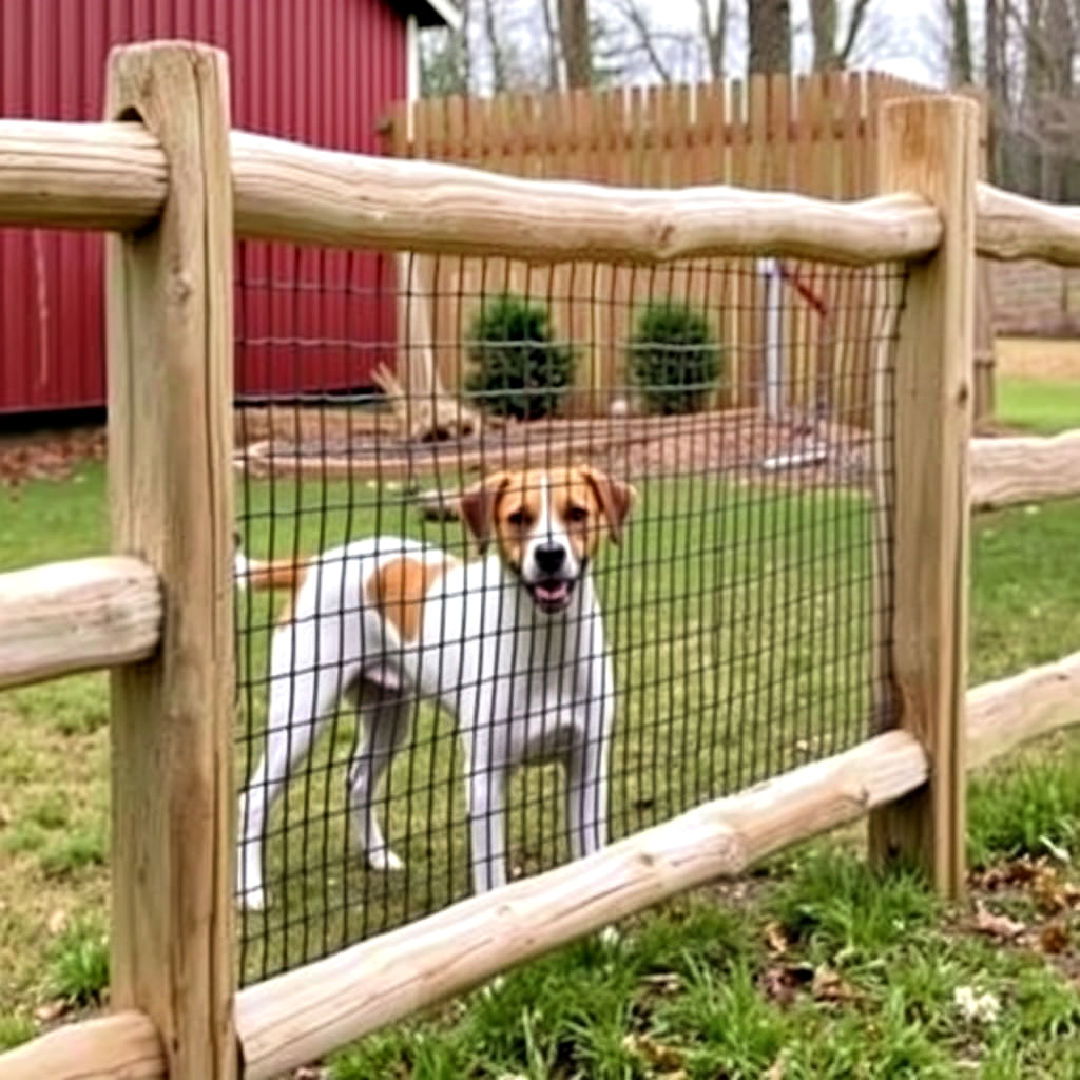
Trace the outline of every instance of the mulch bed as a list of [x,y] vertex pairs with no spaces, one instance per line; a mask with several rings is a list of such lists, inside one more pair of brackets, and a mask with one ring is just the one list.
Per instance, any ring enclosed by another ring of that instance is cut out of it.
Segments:
[[[325,477],[353,476],[407,479],[428,474],[475,474],[490,468],[585,460],[627,478],[698,474],[767,475],[804,484],[861,484],[869,479],[869,434],[859,429],[828,423],[772,422],[758,410],[734,410],[664,418],[603,418],[592,420],[558,420],[494,426],[471,438],[439,443],[422,443],[400,439],[377,413],[350,418],[344,410],[328,410],[322,415],[271,415],[237,422],[247,437],[237,456],[238,466],[252,476],[307,475]],[[811,459],[806,465],[768,469],[768,459],[787,456]]]
[[0,436],[0,486],[14,489],[24,482],[32,480],[63,480],[69,478],[76,467],[83,462],[104,460],[107,448],[106,429],[97,426],[57,430],[47,430]]

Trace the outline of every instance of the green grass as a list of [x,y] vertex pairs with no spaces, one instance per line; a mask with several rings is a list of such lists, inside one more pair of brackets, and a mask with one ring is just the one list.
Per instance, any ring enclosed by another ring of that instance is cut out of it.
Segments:
[[[477,994],[435,1016],[391,1029],[333,1057],[329,1074],[336,1080],[529,1077],[641,1078],[676,1074],[703,1080],[759,1077],[836,1078],[955,1077],[966,1063],[993,1077],[1072,1077],[1080,1062],[1080,998],[1062,975],[1028,952],[1006,949],[947,926],[944,912],[912,877],[874,875],[858,857],[817,844],[803,852],[776,885],[763,885],[752,903],[717,907],[709,895],[697,895],[635,921],[616,952],[583,942],[509,974],[500,988]],[[966,987],[997,1000],[1001,1013],[991,1024],[966,1017],[956,1002],[956,991]],[[780,955],[769,948],[779,935],[787,945]]]
[[1013,376],[999,378],[997,389],[997,419],[1010,426],[1030,429],[1033,433],[1048,434],[1080,427],[1080,381],[1072,380],[1026,378]]
[[[785,1076],[953,1076],[965,1061],[979,1061],[983,1076],[1076,1076],[1080,1068],[1067,1049],[1076,1027],[1077,994],[1042,958],[965,934],[909,879],[870,876],[857,852],[824,842],[773,863],[739,903],[690,898],[633,922],[624,946],[614,953],[584,942],[513,973],[495,995],[477,995],[367,1041],[334,1059],[336,1077],[654,1076],[684,1070],[688,1077],[761,1076],[783,1059]],[[866,700],[856,671],[841,661],[867,640],[862,602],[867,516],[860,498],[839,493],[783,494],[698,482],[648,484],[623,548],[608,552],[598,570],[624,701],[614,762],[615,830],[625,834],[705,797],[834,750],[857,738]],[[108,752],[106,681],[86,675],[5,694],[0,711],[0,1047],[32,1034],[34,1006],[53,997],[93,1003],[103,990],[101,930],[107,924]],[[411,864],[411,885],[360,870],[346,843],[342,780],[353,737],[349,717],[340,716],[274,819],[292,830],[269,845],[276,907],[248,923],[247,973],[308,957],[431,908],[466,890],[460,786],[447,724],[424,711],[412,751],[391,775],[388,811],[392,841]],[[971,682],[997,677],[1080,648],[1080,504],[1066,502],[981,516],[974,524]],[[973,783],[970,853],[978,864],[1026,852],[1080,858],[1080,747],[1061,735]],[[284,482],[250,489],[248,543],[252,553],[308,551],[372,531],[425,531],[403,508],[400,490]],[[88,466],[66,484],[30,483],[0,513],[0,569],[106,550],[103,470]],[[515,866],[529,872],[562,856],[551,770],[528,770],[510,799]],[[241,675],[253,684],[251,709],[256,730],[263,722],[266,629],[279,602],[257,597],[242,604]],[[791,1002],[777,1001],[765,984],[772,968],[835,971],[853,997],[822,1001],[798,981]],[[962,1021],[952,997],[962,985],[997,996],[1003,1012],[992,1026]],[[765,927],[780,924],[791,943],[783,958],[769,955]],[[723,727],[717,748],[698,738],[719,705]],[[325,919],[326,939],[283,924],[294,921]],[[453,545],[461,535],[428,525],[427,538]],[[299,535],[284,524],[299,509]],[[715,514],[695,514],[706,495]],[[320,875],[329,851],[329,892]]]

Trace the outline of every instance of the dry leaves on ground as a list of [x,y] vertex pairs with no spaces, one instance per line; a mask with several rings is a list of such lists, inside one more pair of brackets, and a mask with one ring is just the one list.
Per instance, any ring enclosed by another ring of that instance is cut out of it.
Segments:
[[683,1053],[679,1048],[659,1042],[650,1035],[642,1033],[627,1035],[623,1040],[623,1048],[642,1059],[667,1080],[678,1080],[686,1075],[682,1068],[684,1062]]
[[989,911],[981,901],[977,901],[973,924],[974,928],[979,932],[1000,942],[1010,942],[1018,940],[1025,932],[1027,928],[1024,923]]

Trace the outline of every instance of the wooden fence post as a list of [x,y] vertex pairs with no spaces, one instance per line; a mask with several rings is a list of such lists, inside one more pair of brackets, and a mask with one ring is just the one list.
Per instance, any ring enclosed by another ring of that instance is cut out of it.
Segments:
[[871,853],[878,861],[898,857],[922,866],[937,890],[950,898],[962,894],[965,876],[966,818],[963,703],[966,684],[968,556],[967,453],[970,425],[971,348],[973,327],[975,190],[978,170],[979,107],[967,98],[928,96],[887,102],[882,116],[880,176],[883,192],[918,192],[941,210],[945,232],[938,252],[910,267],[893,373],[891,555],[893,582],[889,673],[899,708],[898,724],[922,741],[930,761],[929,783],[900,802],[873,813],[870,827]]
[[170,1080],[230,1080],[237,1075],[237,1046],[234,1029],[232,720],[234,686],[232,596],[232,215],[227,62],[224,53],[192,44],[168,42],[117,48],[110,58],[107,112],[111,118],[139,118],[162,146],[168,164],[169,190],[161,216],[151,229],[110,237],[108,251],[109,473],[114,551],[147,560],[161,576],[164,603],[161,649],[154,659],[119,669],[112,677],[113,836],[112,1005],[148,1013],[161,1037]]

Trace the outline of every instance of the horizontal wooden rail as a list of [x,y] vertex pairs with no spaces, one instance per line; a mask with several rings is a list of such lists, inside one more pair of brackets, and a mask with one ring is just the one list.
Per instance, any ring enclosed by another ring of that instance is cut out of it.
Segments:
[[138,122],[104,123],[67,123],[26,120],[0,120],[0,225],[133,231],[156,217],[167,195],[168,171],[164,155],[156,140]]
[[[654,262],[689,255],[783,255],[858,265],[924,256],[939,244],[942,226],[931,209],[915,196],[888,196],[843,204],[788,194],[712,188],[669,190],[614,189],[592,184],[521,179],[458,166],[339,153],[243,132],[232,133],[237,232],[241,235],[328,245],[476,254],[508,253],[543,262],[581,258]],[[98,123],[18,120],[0,120],[0,224],[127,231],[144,225],[158,214],[167,193],[168,168],[160,147],[137,121]],[[976,241],[979,254],[998,260],[1036,259],[1067,266],[1080,266],[1080,207],[1062,206],[1010,193],[984,183],[979,185]]]
[[166,1074],[166,1063],[154,1025],[147,1016],[137,1012],[128,1011],[61,1027],[0,1056],[0,1075],[5,1080],[143,1080],[163,1080]]
[[1080,652],[1069,656],[975,688],[967,694],[968,768],[976,768],[1032,739],[1058,729],[1080,723]]
[[972,439],[970,457],[970,502],[973,510],[986,510],[1009,505],[1058,498],[1080,496],[1080,429],[1049,437],[985,438]]
[[143,659],[153,654],[158,645],[163,601],[158,581],[152,568],[137,559],[122,557],[102,557],[50,564],[0,575],[0,689],[82,671],[106,668]]
[[[231,136],[236,230],[240,236],[324,245],[477,255],[506,255],[544,263],[580,259],[654,263],[681,257],[720,255],[783,255],[858,265],[920,257],[935,249],[943,232],[937,214],[917,196],[900,194],[848,203],[719,187],[671,190],[619,189],[584,183],[522,179],[454,165],[338,153],[236,131]],[[167,184],[167,166],[158,144],[136,123],[64,123],[0,120],[0,224],[133,230],[153,219],[164,202]]]
[[1057,205],[1007,192],[987,184],[979,184],[976,241],[978,253],[989,258],[1008,261],[1023,259],[1039,260],[1063,266],[1080,266],[1080,207]]
[[923,256],[938,246],[942,231],[938,216],[920,197],[900,194],[845,204],[795,195],[716,187],[673,190],[623,189],[576,182],[523,179],[454,165],[343,154],[262,136],[234,132],[232,146],[237,230],[241,235],[314,244],[475,255],[492,254],[546,262],[581,259],[649,263],[694,256],[783,255],[858,265]]
[[237,999],[237,1025],[244,1048],[247,1080],[268,1080],[417,1010],[483,982],[508,966],[521,962],[694,886],[740,873],[761,858],[792,843],[852,820],[919,787],[927,778],[927,758],[914,738],[894,731],[871,739],[850,751],[798,769],[741,793],[703,806],[612,845],[587,858],[456,904],[433,916],[239,992]]

